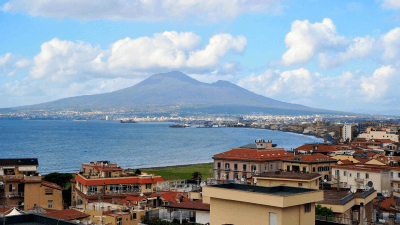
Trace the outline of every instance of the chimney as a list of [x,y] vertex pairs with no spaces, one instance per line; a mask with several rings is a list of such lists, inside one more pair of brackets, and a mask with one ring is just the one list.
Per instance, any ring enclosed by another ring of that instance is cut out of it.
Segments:
[[111,211],[111,206],[107,206],[107,211]]

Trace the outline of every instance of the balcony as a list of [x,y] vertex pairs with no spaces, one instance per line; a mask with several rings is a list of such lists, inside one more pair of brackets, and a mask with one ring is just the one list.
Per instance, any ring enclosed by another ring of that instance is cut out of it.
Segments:
[[358,178],[356,177],[354,178],[357,183],[363,183],[364,181],[364,179]]
[[24,192],[11,192],[7,193],[0,193],[0,198],[17,198],[24,197]]
[[24,175],[22,174],[19,174],[15,175],[6,175],[0,176],[0,180],[2,180],[6,182],[6,181],[13,180],[20,180],[24,179]]
[[137,193],[141,192],[140,191],[140,189],[133,189],[129,190],[120,190],[106,191],[104,195],[103,191],[93,191],[85,192],[84,194],[88,196],[93,196],[110,195],[121,195],[128,194],[126,195]]

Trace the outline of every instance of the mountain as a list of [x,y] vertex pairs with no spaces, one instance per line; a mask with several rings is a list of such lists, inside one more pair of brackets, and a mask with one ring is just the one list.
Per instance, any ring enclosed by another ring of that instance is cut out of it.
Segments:
[[220,81],[210,84],[198,81],[178,71],[156,74],[131,87],[108,93],[66,98],[46,103],[29,106],[19,107],[26,109],[52,109],[75,108],[102,108],[109,107],[118,108],[123,107],[127,108],[141,106],[160,106],[189,105],[194,107],[199,106],[235,106],[241,107],[246,106],[266,108],[283,109],[308,111],[317,112],[329,112],[326,110],[316,109],[296,104],[292,104],[279,101],[263,96],[254,93],[227,81]]

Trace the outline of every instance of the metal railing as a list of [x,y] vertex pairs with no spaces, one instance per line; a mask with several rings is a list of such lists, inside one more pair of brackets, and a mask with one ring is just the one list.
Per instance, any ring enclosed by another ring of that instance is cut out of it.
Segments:
[[93,196],[106,194],[104,195],[112,195],[125,194],[129,194],[136,193],[140,192],[140,189],[132,189],[130,190],[114,190],[106,191],[105,193],[102,191],[93,191],[85,192],[84,194],[88,196]]
[[0,193],[0,198],[13,198],[24,197],[24,192],[11,192],[7,193]]

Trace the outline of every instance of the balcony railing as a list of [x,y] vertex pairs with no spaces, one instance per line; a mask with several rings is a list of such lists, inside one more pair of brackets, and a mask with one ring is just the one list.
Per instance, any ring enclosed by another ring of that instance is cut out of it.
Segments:
[[24,197],[24,192],[11,192],[7,193],[0,193],[0,198],[15,198]]
[[[105,195],[112,195],[129,194],[136,193],[140,192],[140,189],[133,189],[129,190],[117,190],[107,191],[106,190]],[[104,195],[103,191],[91,191],[83,193],[88,196],[91,196]]]
[[19,174],[15,175],[6,175],[0,176],[0,180],[6,181],[9,180],[20,180],[24,179],[24,175],[22,174]]
[[356,178],[354,178],[356,182],[358,182],[363,183],[364,181],[364,179],[355,177]]

